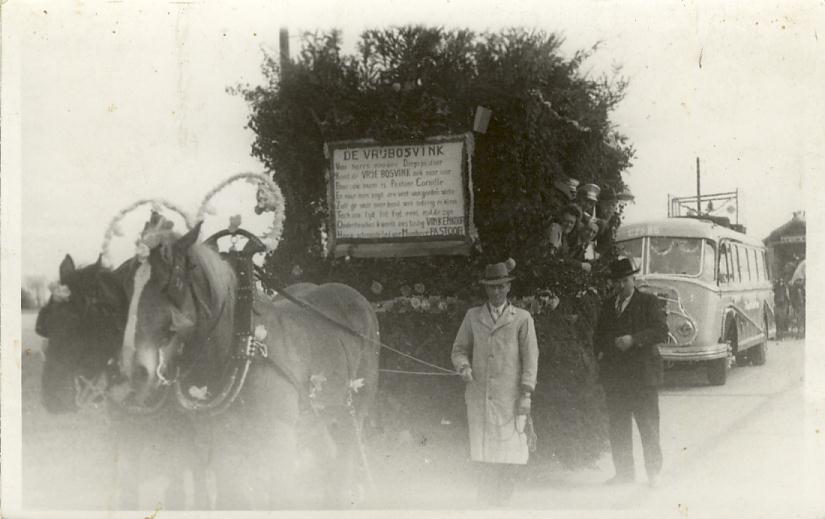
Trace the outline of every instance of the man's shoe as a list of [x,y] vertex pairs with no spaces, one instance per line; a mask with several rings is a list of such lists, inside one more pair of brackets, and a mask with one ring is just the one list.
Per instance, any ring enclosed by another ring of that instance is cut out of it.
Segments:
[[661,485],[661,480],[659,475],[657,474],[653,474],[655,475],[649,475],[648,478],[648,485],[652,488],[659,488]]
[[628,484],[634,482],[635,478],[630,475],[616,475],[610,479],[605,482],[605,485],[615,485]]

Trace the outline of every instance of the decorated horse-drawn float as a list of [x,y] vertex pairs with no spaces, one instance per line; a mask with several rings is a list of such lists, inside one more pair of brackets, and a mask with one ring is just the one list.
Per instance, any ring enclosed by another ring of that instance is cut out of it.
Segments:
[[[134,456],[140,445],[164,445],[172,451],[189,452],[182,461],[166,468],[152,467],[153,471],[166,470],[172,482],[165,508],[181,507],[182,474],[190,472],[195,482],[195,508],[244,509],[286,508],[300,505],[294,486],[298,435],[316,438],[317,468],[325,476],[324,493],[330,507],[353,503],[358,481],[369,484],[369,472],[361,435],[362,424],[372,408],[378,386],[379,328],[375,312],[363,296],[347,285],[302,283],[268,293],[257,279],[257,258],[277,247],[282,226],[284,202],[279,188],[266,174],[236,174],[208,194],[194,219],[169,202],[140,200],[120,213],[108,228],[99,262],[78,270],[69,255],[60,265],[60,284],[37,318],[37,332],[49,340],[42,385],[45,406],[56,413],[105,403],[123,454],[115,457],[121,465],[116,482],[119,508],[136,506],[138,476]],[[213,211],[209,200],[226,187],[237,182],[252,182],[257,188],[256,214],[272,214],[272,225],[261,235],[242,228],[240,217],[231,217],[229,226],[201,241],[202,222]],[[125,215],[148,205],[152,213],[139,236],[136,254],[114,269],[107,266],[110,241],[122,233],[118,224]],[[184,221],[185,233],[176,232],[171,213]],[[208,476],[214,476],[214,493],[207,489]]]

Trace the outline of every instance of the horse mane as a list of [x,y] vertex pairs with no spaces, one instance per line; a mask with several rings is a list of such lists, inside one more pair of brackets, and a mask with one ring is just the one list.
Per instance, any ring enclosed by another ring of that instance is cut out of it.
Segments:
[[203,373],[193,373],[200,383],[203,376],[210,383],[219,379],[232,352],[234,333],[233,328],[237,282],[234,270],[214,249],[202,244],[195,244],[189,249],[188,256],[192,267],[191,274],[191,286],[195,300],[197,316],[196,329],[189,347],[194,367],[204,368]]

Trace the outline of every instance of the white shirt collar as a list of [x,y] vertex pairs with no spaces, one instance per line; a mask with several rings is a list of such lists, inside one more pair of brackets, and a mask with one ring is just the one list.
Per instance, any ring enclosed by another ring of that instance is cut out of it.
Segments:
[[498,306],[494,306],[493,304],[488,301],[488,303],[489,307],[494,314],[494,315],[498,316],[502,315],[506,307],[509,303],[510,302],[505,300],[505,302]]
[[[630,296],[629,296],[623,300],[621,299],[621,295],[616,296],[615,304],[618,308],[618,314],[621,314],[625,310],[636,291],[635,287]],[[622,305],[619,307],[620,300]]]

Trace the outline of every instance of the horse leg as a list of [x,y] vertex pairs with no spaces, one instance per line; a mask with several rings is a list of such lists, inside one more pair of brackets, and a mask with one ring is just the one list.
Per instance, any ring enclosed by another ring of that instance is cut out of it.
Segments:
[[109,432],[112,443],[112,460],[114,464],[114,478],[112,490],[112,500],[114,504],[113,508],[120,510],[135,510],[139,508],[140,459],[141,451],[140,444],[133,441],[140,439],[129,433],[130,425],[114,422]]
[[334,442],[334,451],[329,463],[325,464],[330,469],[326,471],[325,490],[325,499],[328,506],[335,509],[348,508],[356,505],[360,498],[355,490],[354,477],[358,451],[357,437],[355,424],[348,412],[345,410],[336,414],[335,418],[327,427],[328,433]]
[[139,463],[139,455],[132,448],[125,448],[115,447],[114,463],[115,465],[115,480],[113,483],[113,494],[115,506],[114,508],[120,510],[134,510],[138,509],[138,501],[139,479],[137,475]]
[[[216,510],[246,510],[250,508],[244,487],[244,482],[249,476],[249,469],[245,470],[244,460],[239,456],[236,450],[228,446],[221,446],[224,451],[218,454],[215,464],[215,477],[217,490],[216,505]],[[235,452],[226,452],[231,450]]]
[[265,460],[265,465],[266,482],[268,486],[266,493],[268,497],[267,506],[272,510],[293,509],[298,506],[297,489],[295,485],[295,471],[297,443],[294,424],[275,421],[269,430],[270,438],[269,447],[270,457]]

